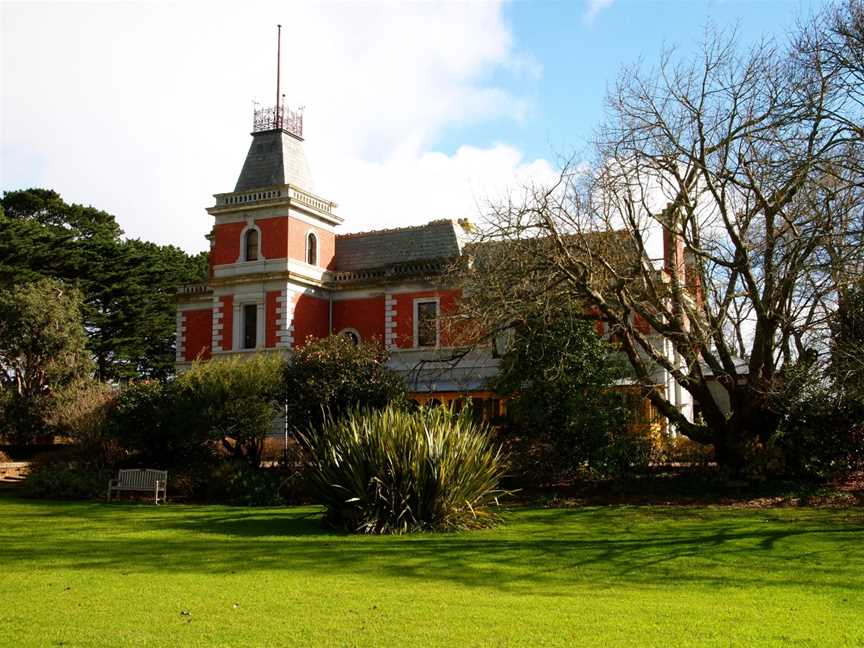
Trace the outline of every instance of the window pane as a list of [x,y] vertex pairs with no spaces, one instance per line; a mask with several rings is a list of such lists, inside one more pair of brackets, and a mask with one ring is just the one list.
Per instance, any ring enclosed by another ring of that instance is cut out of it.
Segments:
[[257,260],[258,256],[258,231],[253,229],[247,232],[246,237],[246,241],[245,260],[250,261]]
[[243,306],[244,321],[243,338],[243,348],[248,349],[256,348],[257,334],[257,305],[252,304]]
[[417,304],[417,347],[423,347],[436,346],[437,342],[437,302],[421,302]]
[[311,233],[307,235],[307,263],[311,265],[317,265],[317,238]]

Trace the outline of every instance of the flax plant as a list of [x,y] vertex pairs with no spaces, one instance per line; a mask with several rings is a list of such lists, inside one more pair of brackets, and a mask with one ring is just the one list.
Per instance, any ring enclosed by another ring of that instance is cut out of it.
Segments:
[[381,411],[356,410],[339,419],[328,419],[318,428],[309,431],[302,437],[313,464],[313,483],[321,502],[326,506],[325,523],[352,532],[373,534],[402,533],[425,530],[461,530],[494,526],[500,519],[493,509],[502,491],[497,487],[506,467],[500,448],[491,441],[489,426],[475,424],[467,408],[459,413],[444,407],[409,412],[389,406]]

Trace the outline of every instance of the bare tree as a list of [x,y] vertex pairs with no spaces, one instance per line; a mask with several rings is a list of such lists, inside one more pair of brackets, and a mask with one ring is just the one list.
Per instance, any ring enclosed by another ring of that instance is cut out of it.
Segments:
[[[465,316],[483,320],[493,334],[519,317],[521,303],[551,299],[564,292],[584,300],[587,316],[605,320],[627,357],[647,397],[680,432],[701,443],[713,444],[718,461],[735,471],[743,468],[749,449],[767,441],[780,420],[772,405],[774,393],[783,388],[783,374],[794,362],[811,362],[827,349],[828,316],[835,302],[839,269],[861,266],[861,137],[840,94],[847,92],[851,77],[826,74],[817,57],[764,42],[744,51],[733,37],[708,32],[698,61],[683,61],[671,51],[664,54],[655,70],[626,69],[609,95],[609,115],[598,136],[593,161],[587,166],[568,165],[556,187],[534,189],[492,210],[476,251],[475,271],[465,273]],[[701,418],[687,416],[667,385],[658,384],[658,366],[698,403]]]

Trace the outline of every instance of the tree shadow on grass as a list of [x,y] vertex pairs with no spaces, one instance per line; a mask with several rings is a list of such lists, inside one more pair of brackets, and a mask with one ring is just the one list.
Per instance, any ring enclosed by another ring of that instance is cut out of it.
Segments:
[[0,565],[103,571],[218,574],[274,572],[311,577],[353,574],[392,579],[417,579],[549,596],[570,594],[573,586],[600,588],[619,586],[654,588],[661,587],[793,586],[823,590],[864,591],[864,528],[859,517],[829,512],[789,515],[694,510],[692,516],[660,509],[625,507],[520,511],[509,514],[504,528],[474,532],[387,537],[351,536],[322,529],[319,509],[233,509],[226,507],[150,507],[87,505],[55,506],[55,523],[48,522],[41,513],[24,510],[9,515],[0,534]]

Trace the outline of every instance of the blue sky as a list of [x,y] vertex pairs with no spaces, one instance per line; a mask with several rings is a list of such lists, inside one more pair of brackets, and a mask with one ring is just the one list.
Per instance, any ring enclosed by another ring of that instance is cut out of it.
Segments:
[[694,54],[706,25],[739,29],[742,44],[765,36],[783,39],[798,18],[823,5],[819,0],[572,0],[565,2],[358,2],[140,0],[136,2],[0,2],[0,189],[43,186],[58,190],[67,200],[91,204],[115,214],[128,236],[178,245],[192,252],[204,249],[212,219],[205,213],[214,193],[231,191],[248,148],[252,99],[272,103],[275,66],[275,24],[284,23],[283,80],[289,104],[306,106],[306,147],[318,195],[339,203],[347,232],[419,224],[435,218],[479,218],[486,202],[498,200],[523,184],[552,182],[561,156],[588,156],[586,144],[602,118],[605,92],[624,64],[656,62],[663,45],[677,45],[681,56]]
[[449,153],[465,143],[485,146],[497,141],[506,141],[521,149],[530,157],[548,157],[580,150],[591,137],[593,130],[603,118],[605,91],[613,83],[622,67],[640,61],[653,64],[664,47],[673,45],[683,53],[697,51],[706,26],[714,25],[722,29],[736,29],[743,43],[755,42],[764,37],[782,40],[794,26],[797,18],[825,4],[817,0],[616,0],[587,20],[588,2],[564,1],[516,1],[504,5],[504,18],[512,28],[516,50],[543,66],[540,78],[499,68],[493,75],[495,81],[530,99],[529,115],[521,122],[505,119],[451,127],[442,135],[441,148]]

